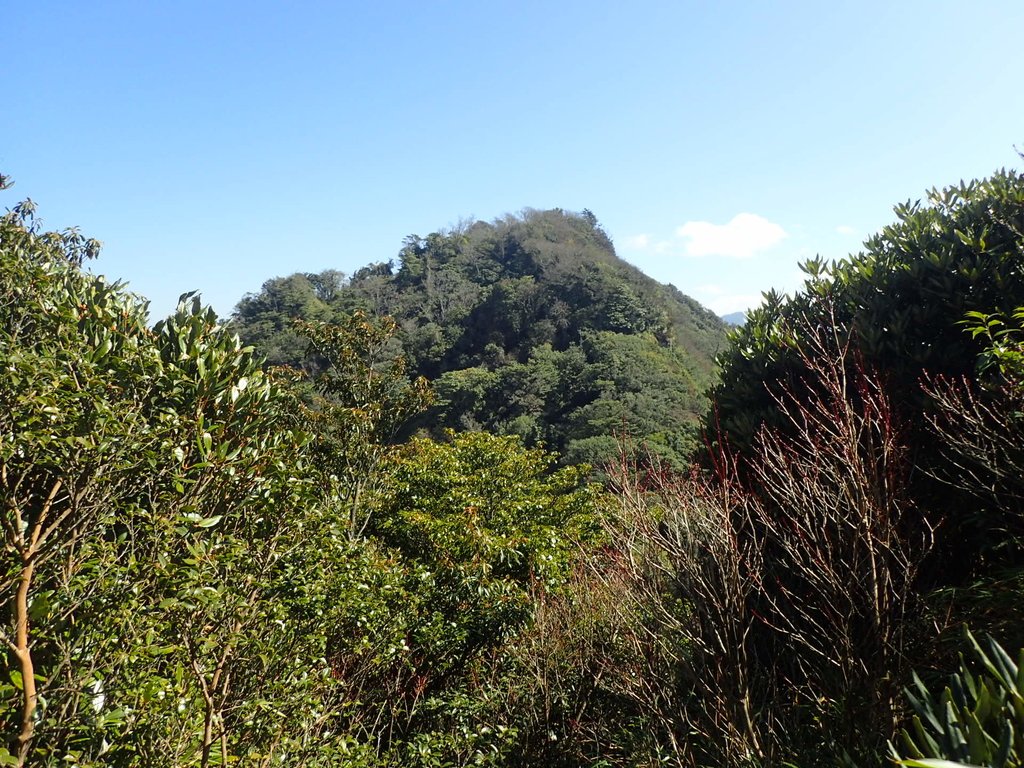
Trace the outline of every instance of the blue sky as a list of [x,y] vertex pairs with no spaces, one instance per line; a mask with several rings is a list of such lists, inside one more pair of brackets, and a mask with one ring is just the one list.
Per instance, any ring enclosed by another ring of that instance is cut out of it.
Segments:
[[1013,146],[1024,148],[1024,1],[956,2],[601,2],[216,2],[40,2],[14,4],[4,10],[5,97],[0,132],[0,170],[17,182],[0,206],[31,196],[50,229],[76,225],[106,245],[94,270],[129,282],[162,317],[184,291],[199,289],[222,315],[271,276],[333,268],[347,271],[395,256],[406,234],[426,234],[468,219],[488,220],[528,207],[594,211],[626,259],[722,313],[754,305],[763,289],[793,290],[799,283],[798,262],[817,253],[832,259],[857,250],[865,237],[892,220],[893,204],[922,197],[927,189],[1023,165]]

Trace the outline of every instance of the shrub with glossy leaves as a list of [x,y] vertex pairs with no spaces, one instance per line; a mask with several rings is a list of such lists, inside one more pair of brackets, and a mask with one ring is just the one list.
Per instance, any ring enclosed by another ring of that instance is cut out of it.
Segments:
[[1007,316],[1024,303],[1024,175],[1014,171],[1000,171],[989,178],[929,192],[927,201],[897,206],[898,221],[865,242],[865,251],[829,265],[816,258],[803,266],[808,275],[803,290],[789,298],[770,293],[763,307],[752,313],[746,325],[733,333],[728,351],[721,357],[722,381],[713,394],[713,414],[709,427],[715,439],[738,453],[740,474],[755,472],[757,435],[761,429],[788,429],[780,402],[790,393],[813,390],[815,376],[806,363],[809,340],[826,332],[843,344],[848,338],[862,364],[875,371],[899,417],[905,421],[914,466],[910,491],[920,512],[906,521],[907,530],[937,531],[934,559],[922,568],[922,582],[934,585],[963,583],[980,563],[977,555],[1000,546],[1001,502],[979,504],[977,494],[943,479],[955,474],[954,457],[928,423],[937,406],[922,380],[961,381],[969,392],[978,389],[978,357],[986,351],[985,340],[963,330],[967,317]]
[[[312,742],[325,743],[316,704],[330,675],[322,656],[325,634],[306,598],[332,552],[311,484],[304,479],[301,431],[296,428],[292,399],[198,300],[183,302],[173,316],[148,329],[144,303],[117,284],[86,273],[80,267],[97,246],[74,233],[39,233],[26,205],[0,219],[0,430],[0,479],[4,548],[0,587],[0,632],[9,650],[0,693],[0,720],[9,739],[0,759],[18,765],[211,765],[244,756],[258,763]],[[308,570],[299,585],[291,568],[298,542],[321,554],[318,568]]]
[[986,179],[930,191],[926,200],[896,206],[897,221],[866,241],[864,251],[828,265],[818,257],[802,266],[808,277],[802,290],[790,298],[770,292],[763,307],[752,312],[745,326],[733,331],[731,345],[721,357],[721,383],[715,391],[716,418],[733,446],[748,447],[761,423],[778,424],[775,394],[805,374],[799,355],[807,336],[822,327],[834,327],[841,337],[851,331],[868,364],[889,374],[896,395],[914,393],[921,371],[954,376],[973,374],[979,347],[959,324],[969,312],[1008,314],[1024,303],[1024,174],[1003,170]]
[[1021,765],[1024,760],[1024,649],[1016,663],[998,642],[990,637],[980,644],[968,631],[967,638],[972,648],[973,664],[961,657],[960,666],[941,693],[936,695],[915,675],[913,688],[906,691],[915,713],[910,726],[903,731],[899,746],[892,751],[905,757],[898,761],[904,765],[924,768],[962,764],[995,768],[1008,768]]

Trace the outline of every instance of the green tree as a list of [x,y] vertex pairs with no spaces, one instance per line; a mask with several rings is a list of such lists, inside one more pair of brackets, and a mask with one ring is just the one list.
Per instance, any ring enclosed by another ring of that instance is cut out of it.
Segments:
[[395,321],[387,317],[375,321],[358,310],[338,324],[298,322],[296,328],[309,342],[309,352],[327,361],[328,368],[314,382],[320,398],[304,413],[315,436],[312,447],[319,480],[324,494],[348,520],[349,535],[354,539],[362,538],[369,520],[363,497],[376,478],[380,465],[393,450],[393,444],[408,421],[429,406],[433,400],[433,393],[422,376],[411,381],[406,378],[404,357],[395,355],[390,345],[397,328]]
[[2,754],[12,764],[212,765],[242,758],[263,765],[302,749],[320,751],[334,739],[321,706],[333,680],[326,662],[325,592],[318,582],[347,550],[310,477],[297,399],[263,371],[258,360],[196,300],[184,301],[173,316],[148,329],[145,304],[116,284],[83,272],[80,265],[98,246],[73,232],[58,234],[37,232],[28,205],[21,205],[0,220],[0,359],[6,373],[0,385],[0,486],[3,490],[4,566],[0,592],[10,685],[0,686],[4,732],[13,736]]
[[3,492],[4,567],[0,591],[3,602],[3,637],[14,661],[12,672],[20,713],[10,724],[17,737],[9,747],[19,766],[28,759],[37,724],[41,680],[44,688],[49,673],[38,664],[45,651],[33,624],[45,613],[47,568],[53,569],[64,557],[74,561],[76,544],[109,517],[111,497],[138,492],[136,450],[155,447],[153,432],[147,429],[142,406],[149,396],[145,381],[157,361],[139,347],[146,334],[144,308],[117,285],[80,274],[81,261],[96,254],[99,245],[74,232],[40,233],[33,220],[33,207],[26,202],[0,218],[0,364],[5,372],[0,400],[0,486]]
[[368,530],[374,539],[403,559],[410,579],[403,610],[405,666],[389,673],[389,678],[408,680],[396,700],[404,703],[405,738],[465,761],[486,759],[510,747],[514,732],[494,728],[495,710],[487,708],[489,671],[531,624],[538,599],[562,591],[582,550],[597,540],[603,501],[596,488],[584,484],[584,470],[577,468],[554,470],[552,457],[539,450],[524,449],[516,438],[477,433],[449,434],[449,443],[416,438],[393,457]]
[[772,424],[777,389],[797,381],[801,375],[800,352],[804,340],[818,327],[834,327],[839,334],[852,333],[865,360],[888,374],[895,394],[917,398],[917,381],[923,371],[950,376],[973,375],[979,348],[960,326],[969,312],[1008,314],[1024,302],[1024,277],[1018,267],[1024,243],[1020,221],[1024,200],[1024,178],[1016,171],[1001,171],[988,178],[928,192],[927,203],[900,204],[895,210],[898,220],[865,242],[865,251],[829,265],[819,258],[808,261],[803,267],[808,277],[803,290],[790,299],[770,292],[763,307],[752,312],[745,325],[733,331],[732,342],[722,357],[722,379],[715,392],[716,416],[733,446],[747,447],[762,422]]

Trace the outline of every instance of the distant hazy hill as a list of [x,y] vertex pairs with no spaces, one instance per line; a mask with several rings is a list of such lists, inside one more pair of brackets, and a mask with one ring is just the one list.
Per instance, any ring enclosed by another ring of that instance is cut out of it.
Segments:
[[618,454],[615,435],[624,433],[678,463],[693,445],[699,416],[707,408],[703,393],[714,377],[713,359],[723,343],[727,326],[718,317],[672,286],[660,284],[616,256],[613,245],[591,213],[575,214],[558,210],[536,211],[406,240],[395,261],[367,266],[348,278],[336,271],[270,279],[260,292],[241,299],[233,319],[243,339],[261,349],[273,364],[303,365],[303,345],[287,326],[292,317],[326,320],[357,308],[393,316],[400,322],[402,349],[413,373],[433,379],[441,401],[424,424],[428,428],[484,429],[521,435],[528,443],[545,443],[571,461],[602,462]]
[[739,311],[720,316],[721,320],[728,325],[735,326],[744,325],[746,322],[746,317],[747,313],[744,311]]

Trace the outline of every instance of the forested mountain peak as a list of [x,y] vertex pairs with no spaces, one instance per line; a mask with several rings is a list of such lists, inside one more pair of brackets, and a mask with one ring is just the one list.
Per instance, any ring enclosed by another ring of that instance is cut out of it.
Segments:
[[398,320],[401,352],[408,358],[411,372],[436,381],[441,403],[428,417],[430,427],[483,428],[518,434],[529,442],[544,442],[578,460],[602,461],[613,454],[615,430],[654,440],[668,457],[681,460],[705,402],[702,394],[711,380],[714,356],[724,342],[725,326],[715,315],[674,287],[660,284],[617,256],[613,244],[591,211],[528,210],[489,222],[465,223],[424,236],[408,235],[394,260],[368,265],[347,278],[336,270],[273,279],[237,304],[234,320],[242,337],[262,350],[273,364],[305,365],[304,348],[288,324],[293,317],[330,321],[357,309]]

